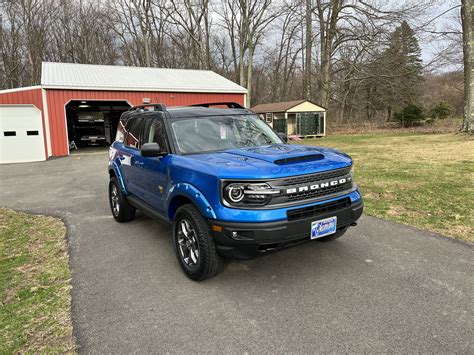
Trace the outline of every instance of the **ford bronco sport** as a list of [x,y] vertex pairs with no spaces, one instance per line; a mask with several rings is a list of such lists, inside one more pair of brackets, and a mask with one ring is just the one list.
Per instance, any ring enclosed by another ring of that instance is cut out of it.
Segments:
[[160,104],[154,104],[134,107],[122,114],[115,142],[111,146],[109,154],[109,200],[113,216],[119,223],[133,220],[137,209],[172,224],[173,242],[177,258],[185,274],[193,280],[203,280],[219,273],[223,264],[223,257],[246,259],[311,240],[328,241],[341,237],[350,225],[355,225],[363,210],[362,196],[354,182],[352,160],[348,155],[331,149],[289,144],[254,113],[233,102],[168,108]]

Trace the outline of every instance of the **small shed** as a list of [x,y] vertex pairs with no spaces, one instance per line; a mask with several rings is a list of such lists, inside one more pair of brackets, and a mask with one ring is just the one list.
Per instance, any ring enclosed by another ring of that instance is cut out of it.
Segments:
[[311,137],[324,136],[326,129],[326,109],[323,107],[307,100],[298,100],[294,101],[271,103],[257,105],[251,109],[256,113],[279,133],[284,133],[289,136],[294,135],[305,137]]

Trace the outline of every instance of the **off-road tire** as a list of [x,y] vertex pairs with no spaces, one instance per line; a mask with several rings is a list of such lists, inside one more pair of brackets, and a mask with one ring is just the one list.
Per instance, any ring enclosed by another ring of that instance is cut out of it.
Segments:
[[331,235],[326,236],[321,238],[316,239],[317,241],[324,242],[329,242],[339,238],[343,236],[347,230],[349,228],[347,227],[344,228]]
[[[119,222],[126,222],[134,219],[136,211],[136,208],[131,205],[123,194],[119,183],[116,177],[111,177],[109,184],[109,202],[112,214],[115,220]],[[119,208],[118,211],[113,207],[113,197],[112,199],[113,193],[115,187],[117,195]]]
[[[182,269],[186,276],[195,281],[201,281],[218,275],[223,270],[223,259],[217,252],[215,242],[210,230],[209,224],[194,205],[190,204],[185,204],[178,208],[173,221],[173,243],[177,259]],[[191,225],[195,233],[199,250],[199,254],[197,264],[193,267],[188,266],[184,260],[181,254],[178,243],[178,228],[183,219],[186,219]]]

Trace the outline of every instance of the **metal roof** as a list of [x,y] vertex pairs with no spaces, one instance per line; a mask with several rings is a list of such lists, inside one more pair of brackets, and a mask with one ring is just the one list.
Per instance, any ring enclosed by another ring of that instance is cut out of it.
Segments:
[[280,112],[285,112],[296,106],[305,102],[307,102],[325,109],[325,108],[312,102],[308,100],[293,100],[295,101],[280,102],[263,104],[257,105],[251,108],[251,110],[257,113]]
[[41,86],[39,85],[35,85],[37,86],[32,86],[24,87],[9,89],[0,90],[0,94],[5,94],[17,92],[30,90],[41,89]]
[[304,102],[306,101],[304,100],[297,100],[293,101],[281,102],[274,103],[270,103],[257,105],[253,107],[252,106],[252,111],[257,112],[255,113],[277,112],[283,112],[295,106]]
[[104,90],[146,91],[169,92],[237,93],[247,94],[247,90],[243,87],[214,72],[205,70],[174,69],[162,68],[138,67],[65,63],[42,62],[42,70],[41,85],[45,88]]

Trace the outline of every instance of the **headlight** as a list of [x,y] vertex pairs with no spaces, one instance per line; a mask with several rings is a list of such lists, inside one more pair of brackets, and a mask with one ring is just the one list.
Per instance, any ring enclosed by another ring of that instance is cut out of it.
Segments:
[[229,204],[234,206],[257,205],[264,205],[270,201],[273,195],[280,193],[280,190],[272,188],[268,183],[240,183],[232,182],[224,185],[223,192],[223,199]]
[[230,185],[226,187],[226,196],[230,202],[234,203],[238,203],[242,201],[245,195],[244,192],[244,187],[241,185],[233,184],[235,185]]

